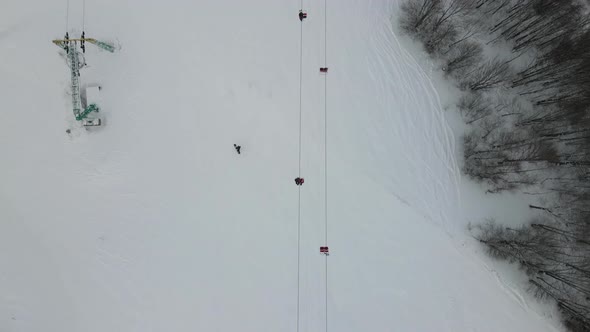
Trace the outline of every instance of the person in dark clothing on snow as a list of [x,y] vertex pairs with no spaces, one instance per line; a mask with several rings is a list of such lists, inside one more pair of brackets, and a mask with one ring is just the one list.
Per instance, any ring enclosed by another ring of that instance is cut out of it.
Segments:
[[295,180],[296,185],[300,186],[304,183],[304,179],[299,177],[298,176]]
[[234,147],[237,153],[240,154],[241,154],[240,149],[241,151],[241,146],[234,144]]

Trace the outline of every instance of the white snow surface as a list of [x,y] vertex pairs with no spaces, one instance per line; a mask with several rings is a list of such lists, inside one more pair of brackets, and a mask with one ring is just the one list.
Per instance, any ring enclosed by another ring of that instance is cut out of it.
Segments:
[[[325,331],[325,257],[319,254],[326,232],[324,225],[324,95],[328,106],[328,276],[328,331],[560,331],[553,309],[530,300],[517,277],[500,278],[495,268],[512,270],[487,258],[465,231],[466,223],[489,217],[508,218],[527,214],[522,198],[489,199],[480,187],[466,182],[460,174],[458,136],[449,125],[428,63],[393,28],[389,18],[400,9],[397,0],[329,0],[325,14],[323,1],[302,1],[310,16],[301,26],[297,17],[300,1],[254,0],[146,1],[86,0],[86,36],[116,42],[120,47],[113,55],[87,44],[86,67],[80,71],[83,84],[101,84],[101,115],[105,126],[86,131],[74,120],[70,106],[68,70],[59,49],[49,41],[65,34],[66,2],[2,0],[0,16],[0,258],[0,331],[296,331],[298,282],[297,244],[298,190],[293,180],[298,174],[300,28],[303,34],[302,110],[301,231],[299,290],[299,331]],[[68,27],[74,37],[82,30],[82,0],[70,0]],[[324,65],[324,43],[327,42],[328,76],[319,75],[318,68]],[[242,155],[235,154],[233,142],[242,145]]]

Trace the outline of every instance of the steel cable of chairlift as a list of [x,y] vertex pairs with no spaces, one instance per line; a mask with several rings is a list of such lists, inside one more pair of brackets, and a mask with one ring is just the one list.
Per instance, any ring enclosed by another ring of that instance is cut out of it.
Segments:
[[82,26],[83,26],[82,30],[84,33],[85,29],[85,0],[83,0],[83,13],[82,17],[83,15]]
[[68,32],[69,26],[69,0],[66,0],[66,26],[65,31]]
[[[299,77],[299,130],[298,163],[298,178],[301,178],[302,141],[302,67],[303,45],[303,20],[300,21],[300,32]],[[296,331],[299,332],[300,314],[300,268],[301,226],[301,186],[298,187],[298,210],[297,233],[297,303],[296,316],[297,320],[296,325]],[[303,1],[301,0],[301,6],[303,5]]]
[[[328,246],[328,137],[327,94],[327,84],[328,76],[325,74],[324,81],[324,147],[324,189],[325,217],[324,221],[325,239],[324,246]],[[328,332],[328,257],[326,254],[325,261],[325,327],[325,332]],[[327,61],[327,0],[324,0],[324,64],[324,68],[328,68]]]

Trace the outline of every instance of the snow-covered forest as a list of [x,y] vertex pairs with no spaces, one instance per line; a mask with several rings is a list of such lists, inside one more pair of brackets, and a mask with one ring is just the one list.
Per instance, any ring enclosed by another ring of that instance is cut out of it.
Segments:
[[462,169],[469,177],[485,184],[489,193],[509,191],[526,192],[537,197],[539,203],[528,206],[542,213],[530,218],[523,227],[509,227],[491,222],[478,228],[476,235],[493,256],[506,259],[520,265],[529,278],[531,292],[541,298],[548,298],[556,302],[568,327],[573,331],[590,331],[590,189],[590,24],[588,4],[577,0],[409,0],[404,4],[400,22],[402,29],[422,43],[426,52],[439,63],[447,78],[462,91],[456,105],[470,129],[463,137],[464,162]]

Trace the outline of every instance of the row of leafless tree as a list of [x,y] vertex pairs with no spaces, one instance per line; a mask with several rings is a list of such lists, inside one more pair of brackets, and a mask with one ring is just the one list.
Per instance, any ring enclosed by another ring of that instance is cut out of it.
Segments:
[[399,21],[402,29],[422,43],[429,54],[440,62],[445,73],[464,93],[457,106],[471,130],[464,137],[464,172],[472,178],[486,184],[489,192],[535,188],[548,204],[530,207],[542,212],[539,219],[520,229],[506,229],[494,224],[482,227],[479,237],[494,256],[520,263],[528,274],[535,294],[555,300],[564,314],[564,320],[572,331],[590,331],[590,21],[587,9],[590,1],[574,0],[406,0]]
[[[588,237],[590,230],[588,223],[580,222],[575,222],[571,224],[563,224],[542,218],[535,219],[527,226],[516,229],[502,227],[492,222],[481,227],[481,231],[478,235],[479,240],[487,246],[490,254],[495,257],[518,263],[528,275],[532,291],[540,298],[548,298],[554,300],[563,313],[567,326],[573,331],[588,331],[590,327],[590,309],[588,305],[590,297],[590,243]],[[548,208],[531,205],[531,208],[540,209],[549,214],[556,213]],[[576,220],[583,216],[565,216],[558,215],[554,217]]]

